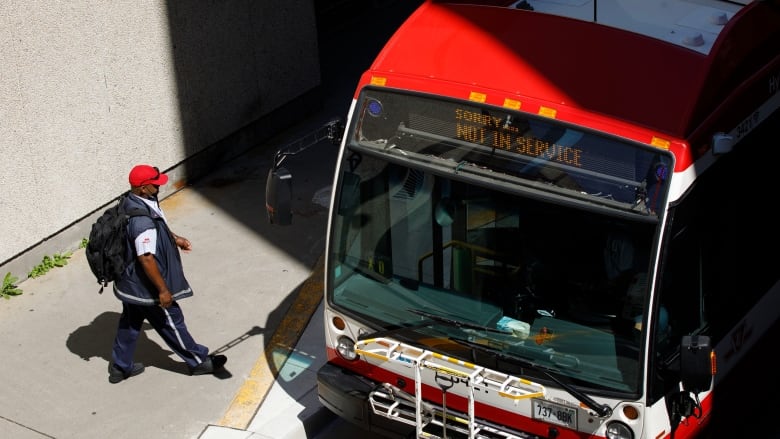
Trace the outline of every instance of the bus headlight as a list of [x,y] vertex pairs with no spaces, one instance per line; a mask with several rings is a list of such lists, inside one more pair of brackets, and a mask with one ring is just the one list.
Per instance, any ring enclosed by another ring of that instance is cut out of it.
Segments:
[[347,336],[342,336],[338,338],[336,349],[339,355],[343,358],[349,361],[354,361],[357,357],[355,350],[355,342]]
[[607,439],[633,439],[634,437],[632,432],[630,428],[625,424],[618,421],[614,421],[607,424],[606,433]]

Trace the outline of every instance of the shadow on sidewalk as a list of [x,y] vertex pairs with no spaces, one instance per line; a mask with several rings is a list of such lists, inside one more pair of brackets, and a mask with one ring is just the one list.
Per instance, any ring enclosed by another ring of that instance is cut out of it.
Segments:
[[[111,360],[111,350],[120,314],[116,312],[103,312],[97,316],[89,323],[78,328],[69,335],[66,344],[67,348],[74,354],[89,362],[94,358],[104,360],[107,367]],[[152,340],[146,335],[147,331],[155,332],[151,325],[145,322],[142,326],[142,331],[139,337],[135,355],[135,361],[143,362],[146,367],[155,367],[177,373],[190,375],[186,364],[171,357],[173,352],[160,346],[157,342]]]

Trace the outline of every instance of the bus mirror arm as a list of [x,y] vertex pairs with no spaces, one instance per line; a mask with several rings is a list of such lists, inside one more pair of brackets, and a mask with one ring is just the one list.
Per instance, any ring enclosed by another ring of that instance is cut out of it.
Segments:
[[323,140],[328,140],[334,145],[340,144],[343,134],[344,126],[340,118],[335,118],[309,133],[297,139],[278,149],[274,155],[272,170],[278,169],[285,158],[302,152],[312,146],[317,144]]
[[289,225],[292,221],[291,203],[292,197],[292,174],[280,164],[289,156],[295,155],[322,141],[327,139],[334,145],[340,144],[344,128],[342,121],[338,118],[332,120],[310,133],[280,148],[275,152],[272,165],[267,177],[265,195],[265,204],[270,224]]

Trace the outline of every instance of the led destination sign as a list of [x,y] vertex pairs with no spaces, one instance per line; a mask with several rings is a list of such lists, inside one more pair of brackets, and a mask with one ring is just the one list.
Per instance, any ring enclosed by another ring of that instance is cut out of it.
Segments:
[[553,161],[576,167],[582,167],[582,157],[583,151],[580,149],[549,142],[533,137],[529,137],[525,135],[529,130],[526,124],[523,130],[517,126],[505,123],[504,119],[497,117],[460,108],[456,108],[454,112],[455,130],[454,138],[481,145],[533,157],[538,157],[548,161]]

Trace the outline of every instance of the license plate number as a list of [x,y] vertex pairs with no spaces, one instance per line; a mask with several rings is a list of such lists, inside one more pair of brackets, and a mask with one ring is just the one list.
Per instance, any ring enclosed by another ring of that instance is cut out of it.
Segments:
[[559,404],[548,401],[536,399],[532,400],[533,418],[558,425],[573,429],[577,429],[577,410],[573,408],[564,406]]

